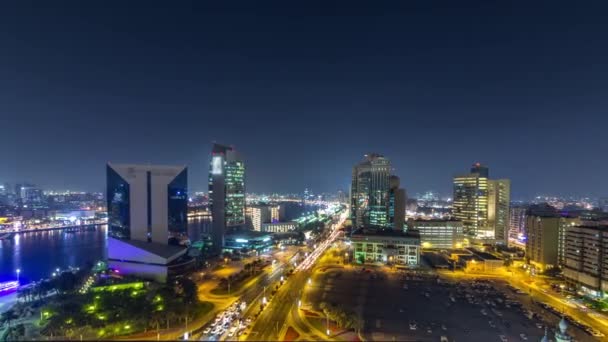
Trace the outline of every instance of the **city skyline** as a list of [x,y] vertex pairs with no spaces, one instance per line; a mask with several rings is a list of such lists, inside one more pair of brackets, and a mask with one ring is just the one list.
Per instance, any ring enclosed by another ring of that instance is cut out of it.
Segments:
[[[495,177],[512,179],[512,198],[531,197],[539,193],[601,197],[608,194],[603,155],[606,145],[600,138],[608,119],[603,113],[606,46],[601,43],[606,30],[604,4],[585,8],[504,4],[473,6],[390,3],[375,5],[349,2],[349,7],[315,3],[233,8],[217,4],[181,4],[171,7],[125,4],[96,8],[74,3],[61,7],[30,7],[17,2],[3,7],[0,33],[8,53],[0,57],[2,118],[0,182],[30,181],[47,188],[99,191],[103,190],[103,166],[107,161],[188,165],[192,190],[206,189],[209,152],[213,141],[238,145],[248,167],[248,189],[253,192],[299,192],[308,187],[318,193],[348,189],[350,166],[368,152],[379,152],[390,158],[403,187],[411,194],[432,189],[449,195],[452,176],[476,161],[491,167]],[[592,161],[597,167],[581,167]]]

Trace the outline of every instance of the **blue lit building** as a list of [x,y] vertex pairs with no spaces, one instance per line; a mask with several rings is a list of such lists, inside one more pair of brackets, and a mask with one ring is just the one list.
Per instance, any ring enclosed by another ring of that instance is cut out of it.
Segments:
[[243,230],[245,231],[236,232],[226,235],[224,239],[224,251],[233,252],[237,251],[240,252],[247,252],[254,251],[263,252],[271,249],[273,244],[272,235],[268,233]]

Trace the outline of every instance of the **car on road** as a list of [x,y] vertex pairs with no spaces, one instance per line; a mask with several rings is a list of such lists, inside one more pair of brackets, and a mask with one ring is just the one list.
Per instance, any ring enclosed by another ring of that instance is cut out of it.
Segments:
[[519,335],[522,340],[527,340],[528,338],[526,334],[522,333]]
[[410,330],[417,330],[417,326],[416,323],[410,323],[409,326]]
[[500,340],[503,342],[508,342],[508,340],[506,336],[504,335],[499,335]]

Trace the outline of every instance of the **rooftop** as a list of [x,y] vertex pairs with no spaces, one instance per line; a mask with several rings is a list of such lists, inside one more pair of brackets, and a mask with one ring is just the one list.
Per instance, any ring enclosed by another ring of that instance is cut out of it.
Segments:
[[420,238],[419,232],[415,231],[410,231],[404,232],[399,230],[387,229],[364,228],[360,228],[354,231],[353,231],[352,235],[378,236],[402,237],[407,238]]
[[483,252],[473,248],[467,248],[467,250],[471,252],[475,255],[483,259],[484,260],[501,260],[501,259],[489,253]]
[[440,218],[428,219],[416,218],[418,219],[414,219],[413,222],[461,222],[461,221],[454,218],[448,218],[442,219]]
[[224,237],[229,238],[253,239],[257,238],[268,237],[272,235],[272,234],[268,232],[264,232],[248,230],[240,230],[236,231],[233,231],[229,233]]
[[169,259],[182,252],[187,248],[183,246],[168,245],[152,242],[141,241],[137,240],[121,240],[124,242],[138,248],[159,256],[166,259]]

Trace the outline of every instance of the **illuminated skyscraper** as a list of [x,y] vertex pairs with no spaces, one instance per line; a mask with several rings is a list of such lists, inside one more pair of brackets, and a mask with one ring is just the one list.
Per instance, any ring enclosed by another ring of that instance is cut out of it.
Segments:
[[[453,180],[454,185],[453,208],[453,214],[456,219],[462,221],[465,235],[471,238],[490,239],[494,239],[494,229],[488,223],[488,169],[483,167],[483,175],[477,172],[455,176]],[[472,170],[477,167],[481,168],[481,165],[475,164]]]
[[488,222],[490,226],[494,228],[496,242],[502,242],[506,243],[508,241],[509,223],[510,217],[509,213],[510,207],[510,181],[507,179],[500,179],[498,180],[488,180]]
[[231,147],[215,144],[213,144],[212,155],[209,174],[209,202],[212,214],[213,221],[212,226],[212,237],[214,248],[216,252],[220,251],[223,245],[223,238],[227,231],[231,229],[245,226],[245,166],[238,153]]
[[390,161],[384,157],[378,154],[365,155],[365,160],[357,165],[353,168],[351,189],[351,216],[354,227],[365,227],[369,226],[378,227],[385,227],[389,226]]
[[494,242],[506,242],[509,229],[510,183],[509,179],[489,180],[489,168],[476,162],[471,169],[471,173],[454,177],[453,215],[457,219],[462,221],[465,234],[470,238]]

